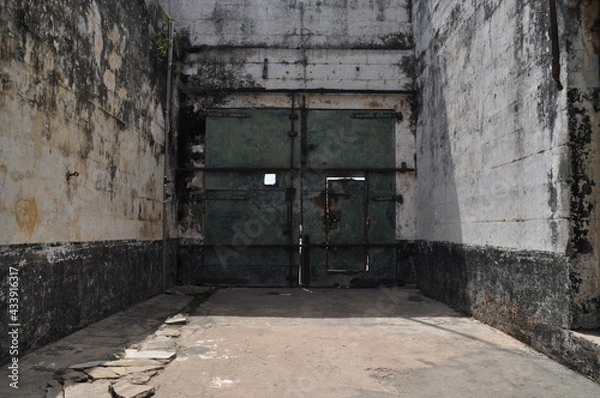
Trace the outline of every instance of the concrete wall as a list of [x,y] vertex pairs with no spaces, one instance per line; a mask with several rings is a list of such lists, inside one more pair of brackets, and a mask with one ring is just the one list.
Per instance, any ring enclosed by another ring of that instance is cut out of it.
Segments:
[[416,86],[419,96],[417,109],[418,241],[415,248],[418,284],[423,291],[529,343],[544,352],[590,374],[597,360],[591,356],[577,363],[569,353],[573,346],[568,329],[572,327],[597,327],[598,267],[595,223],[597,191],[594,180],[597,176],[597,118],[593,100],[597,88],[598,66],[590,28],[597,13],[590,14],[591,2],[574,2],[572,7],[557,1],[556,19],[551,12],[551,2],[533,1],[512,2],[493,0],[466,2],[433,0],[414,2],[413,19],[416,53]]
[[551,74],[551,44],[548,36],[549,16],[547,4],[533,1],[517,2],[486,1],[474,3],[432,1],[419,3],[415,6],[416,46],[418,69],[417,85],[420,92],[418,135],[419,197],[429,199],[420,201],[419,218],[419,235],[422,239],[524,250],[565,253],[569,236],[569,186],[568,137],[564,109],[566,102],[565,92],[558,90]]
[[236,0],[211,0],[199,2],[192,2],[181,0],[162,1],[164,8],[172,7],[169,12],[177,19],[178,31],[187,31],[190,43],[194,47],[299,48],[305,46],[313,48],[397,48],[410,49],[412,41],[412,36],[410,16],[410,1],[372,0],[258,0],[254,1]]
[[600,328],[600,230],[598,222],[600,215],[600,188],[598,184],[600,176],[600,4],[596,1],[588,1],[577,2],[567,9],[566,19],[578,22],[566,24],[569,50],[567,104],[571,154],[572,183],[571,188],[571,237],[570,254],[572,259],[571,268],[573,328]]
[[385,90],[397,91],[412,89],[413,59],[413,42],[410,18],[411,1],[361,0],[343,1],[298,1],[264,0],[248,2],[236,0],[196,2],[192,3],[180,0],[163,1],[164,8],[170,7],[181,37],[186,41],[188,54],[184,75],[190,76],[186,84],[199,88],[216,83],[208,77],[230,77],[222,82],[225,88],[240,87],[258,89],[292,89]]
[[[165,63],[157,56],[151,35],[160,29],[166,18],[155,1],[131,1],[117,2],[100,0],[27,2],[4,0],[0,17],[0,204],[0,307],[5,308],[7,302],[9,266],[18,269],[20,294],[21,349],[25,350],[81,327],[107,314],[160,291],[163,156],[164,126],[163,113]],[[2,356],[8,352],[2,344]]]

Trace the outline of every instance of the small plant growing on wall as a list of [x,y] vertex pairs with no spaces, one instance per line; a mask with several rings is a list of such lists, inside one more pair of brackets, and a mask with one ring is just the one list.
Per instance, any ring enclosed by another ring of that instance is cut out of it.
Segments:
[[[169,33],[168,24],[165,24],[160,31],[153,33],[150,37],[153,43],[155,48],[156,54],[160,59],[166,59],[168,54],[169,44]],[[167,14],[168,22],[174,21],[173,17]],[[174,35],[175,37],[176,33],[175,31]]]

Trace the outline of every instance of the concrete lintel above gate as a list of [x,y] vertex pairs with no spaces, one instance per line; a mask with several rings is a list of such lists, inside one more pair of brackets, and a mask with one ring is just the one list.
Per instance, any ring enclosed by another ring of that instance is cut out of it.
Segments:
[[220,87],[231,88],[249,88],[271,90],[317,89],[344,90],[412,91],[413,87],[414,58],[412,49],[404,50],[364,49],[291,49],[236,48],[232,49],[209,49],[196,53],[187,54],[184,75],[201,80],[203,86],[213,80],[219,80]]

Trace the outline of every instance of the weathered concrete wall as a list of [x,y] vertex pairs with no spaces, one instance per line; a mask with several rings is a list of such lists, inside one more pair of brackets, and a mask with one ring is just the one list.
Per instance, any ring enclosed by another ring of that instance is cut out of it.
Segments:
[[423,293],[450,304],[455,308],[508,333],[558,361],[600,382],[600,359],[597,345],[569,330],[571,322],[570,304],[569,260],[566,256],[545,252],[509,251],[486,247],[471,246],[442,242],[431,242],[419,241],[414,251],[417,255],[412,259],[416,264],[418,285]]
[[[158,80],[149,29],[150,13],[157,14],[156,8],[149,10],[140,1],[116,6],[98,1],[87,1],[77,5],[57,0],[38,5],[7,2],[2,16],[1,73],[2,83],[0,121],[2,190],[0,204],[0,244],[66,241],[91,241],[107,239],[160,239],[161,231],[163,118],[160,93],[156,88]],[[79,175],[67,178],[67,172]]]
[[[161,258],[156,243],[162,236],[163,113],[165,64],[156,53],[152,34],[160,30],[166,17],[155,1],[119,1],[89,0],[77,2],[58,0],[31,2],[5,0],[1,2],[0,27],[0,215],[0,243],[3,254],[0,258],[0,307],[4,310],[8,296],[7,279],[10,266],[19,268],[20,299],[23,349],[29,348],[82,326],[132,302],[156,293],[161,282],[156,273]],[[140,278],[141,270],[148,271],[148,278]],[[65,315],[70,320],[60,325],[50,324],[63,322]],[[2,345],[2,355],[8,354]]]
[[411,90],[413,81],[413,42],[410,18],[411,1],[376,1],[359,0],[347,1],[299,1],[263,0],[250,2],[237,0],[219,1],[205,1],[200,4],[177,0],[169,2],[162,0],[164,6],[171,5],[171,13],[176,20],[178,30],[186,41],[188,54],[183,74],[189,77],[183,83],[202,90],[208,87],[294,90],[299,89],[372,90],[388,90],[392,91]]
[[600,177],[600,11],[600,4],[596,1],[581,1],[568,8],[567,20],[578,22],[567,24],[569,60],[568,69],[568,117],[570,140],[572,177],[571,194],[571,237],[570,254],[572,258],[571,268],[573,327],[594,328],[600,327],[600,230],[598,222],[600,215],[600,188],[598,184]]
[[[0,327],[2,333],[0,363],[4,362],[9,353],[7,337],[9,324],[20,323],[19,344],[19,355],[70,333],[160,292],[162,276],[162,245],[160,241],[134,241],[114,240],[101,242],[80,242],[12,245],[0,247],[0,268],[2,276],[10,274],[10,267],[17,268],[19,301],[18,321],[3,322]],[[0,301],[4,312],[10,286],[4,278],[0,282],[3,294]],[[173,258],[175,245],[171,243],[169,256]]]
[[[597,14],[589,9],[592,2],[573,2],[572,8],[563,2],[537,1],[508,2],[489,0],[474,3],[436,0],[415,2],[413,8],[418,100],[417,112],[418,228],[415,260],[419,287],[425,292],[517,337],[544,352],[595,377],[593,352],[584,360],[569,358],[574,341],[567,329],[579,326],[598,327],[596,320],[598,289],[597,233],[595,226],[597,191],[597,118],[593,103],[597,89],[598,67],[591,29]],[[551,12],[551,4],[557,4],[556,17]]]
[[420,102],[417,127],[419,186],[420,203],[419,216],[419,237],[423,239],[525,250],[564,252],[568,244],[569,151],[564,110],[566,102],[565,91],[559,91],[551,73],[552,54],[549,36],[550,21],[547,1],[506,2],[489,0],[475,3],[435,1],[415,3],[415,13],[417,68],[417,84],[420,91]]
[[314,48],[367,48],[410,49],[412,45],[412,33],[410,15],[410,1],[373,0],[258,0],[254,1],[234,0],[211,0],[199,2],[192,2],[180,0],[162,1],[164,7],[171,5],[171,13],[177,20],[178,31],[187,31],[191,47],[293,48],[307,47]]
[[395,91],[407,91],[412,89],[413,60],[412,51],[383,50],[311,49],[302,50],[292,49],[260,49],[235,50],[227,49],[214,49],[188,54],[186,58],[187,67],[184,72],[188,77],[184,81],[189,88],[204,87],[213,83],[207,78],[223,71],[230,71],[239,79],[229,78],[222,80],[223,88],[258,90],[290,90],[303,89],[344,90]]

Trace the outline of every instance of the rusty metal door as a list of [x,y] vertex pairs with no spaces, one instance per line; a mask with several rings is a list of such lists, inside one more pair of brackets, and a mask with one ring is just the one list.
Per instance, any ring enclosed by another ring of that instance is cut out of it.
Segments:
[[230,109],[209,112],[206,123],[204,183],[205,190],[203,199],[205,219],[204,280],[222,283],[280,286],[302,284],[313,286],[349,285],[358,280],[380,281],[394,279],[396,267],[395,244],[395,119],[397,115],[391,111],[372,112],[329,110],[262,110]]
[[394,279],[396,275],[395,224],[396,205],[395,166],[395,122],[398,115],[394,111],[309,110],[302,113],[301,196],[301,215],[303,238],[310,243],[304,247],[300,272],[300,282],[312,286],[341,286],[373,284]]
[[331,273],[338,272],[368,271],[368,257],[366,247],[368,240],[367,225],[368,221],[366,211],[367,199],[366,194],[365,177],[326,177],[326,203],[324,224],[325,228],[326,260],[327,272]]

